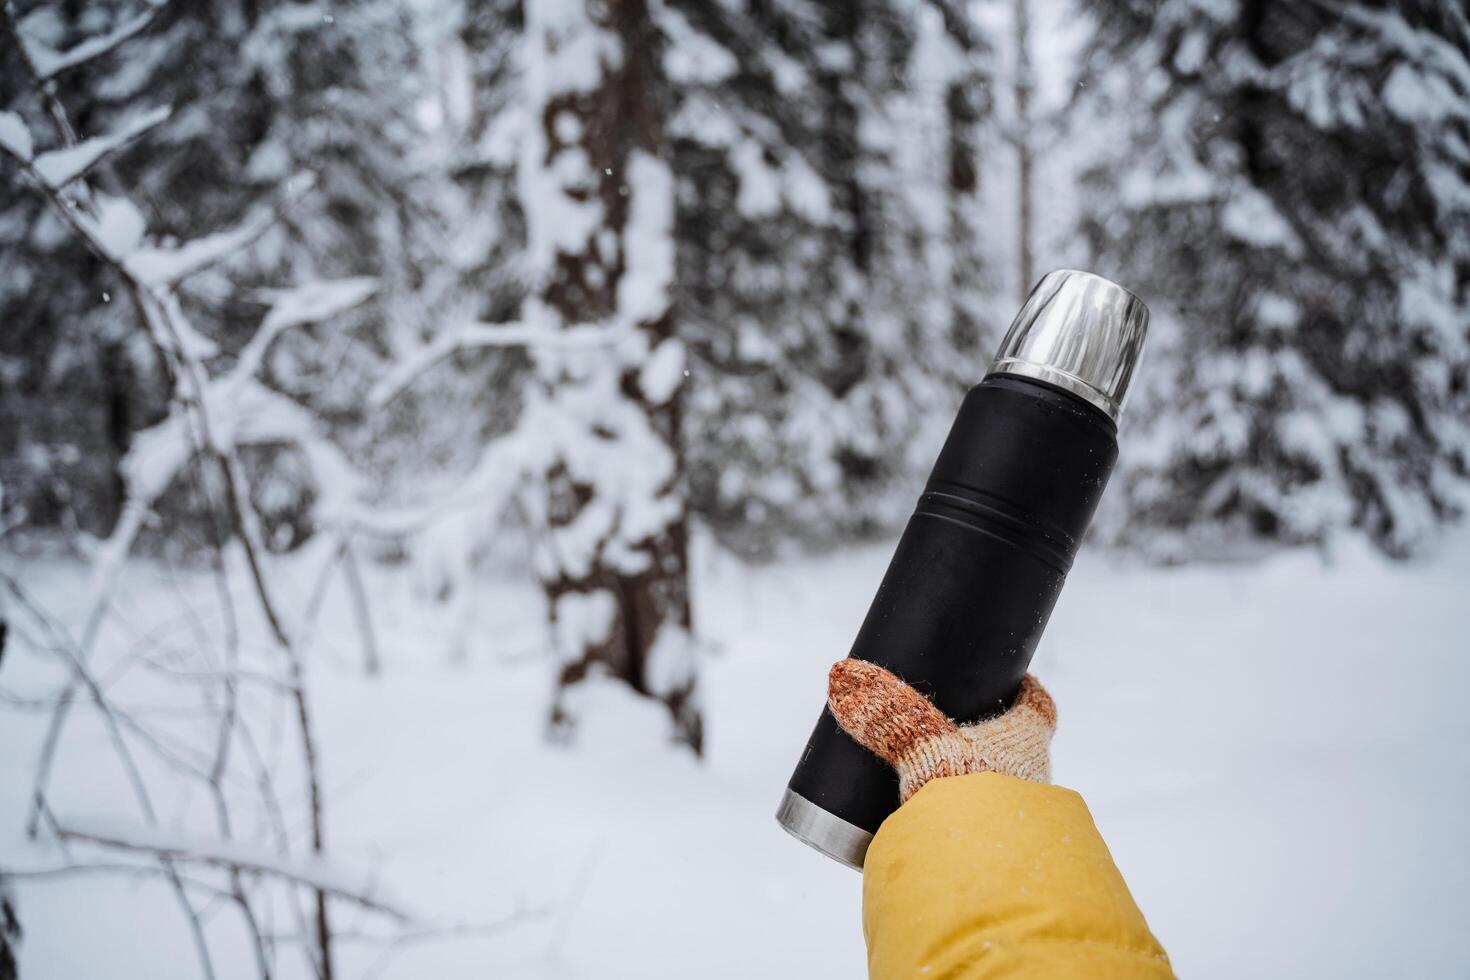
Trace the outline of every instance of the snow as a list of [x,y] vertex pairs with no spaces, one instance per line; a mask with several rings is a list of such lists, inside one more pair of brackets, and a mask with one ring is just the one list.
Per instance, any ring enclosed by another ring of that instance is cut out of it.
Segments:
[[596,88],[602,79],[604,70],[615,70],[622,65],[622,48],[614,33],[594,23],[585,4],[580,0],[543,0],[527,9],[527,29],[543,47],[540,56],[528,60],[532,90],[565,93],[587,92]]
[[[669,744],[666,716],[649,702],[609,682],[583,685],[580,729],[569,747],[542,739],[552,662],[517,650],[544,608],[537,589],[519,578],[487,578],[478,583],[479,624],[462,667],[446,665],[443,613],[405,586],[406,569],[365,568],[386,667],[377,680],[360,677],[347,599],[329,599],[310,682],[319,706],[334,866],[373,868],[373,885],[429,918],[486,921],[523,911],[524,921],[494,934],[414,943],[385,964],[381,977],[639,978],[863,975],[859,876],[797,844],[773,823],[774,806],[820,707],[827,665],[845,653],[892,550],[885,544],[751,568],[698,541],[695,624],[715,651],[701,661],[709,753],[702,763]],[[1163,570],[1110,564],[1088,550],[1079,559],[1034,664],[1060,704],[1055,779],[1083,793],[1126,879],[1181,976],[1200,978],[1458,976],[1470,968],[1470,852],[1460,845],[1470,793],[1470,719],[1463,711],[1470,539],[1462,529],[1428,563],[1390,564],[1347,542],[1327,554],[1285,553],[1262,564]],[[196,977],[197,971],[176,907],[162,883],[100,878],[16,882],[22,919],[21,976]],[[169,625],[180,596],[204,603],[211,585],[198,573],[134,561],[123,580],[122,627],[103,633],[98,662],[117,658],[138,634],[171,644],[189,628]],[[101,731],[79,727],[69,737],[58,805],[73,813],[117,812]],[[64,616],[84,606],[86,569],[69,562],[24,563],[26,583]],[[25,778],[0,782],[0,864],[33,867],[57,856],[19,842]],[[34,712],[0,711],[0,744],[7,771],[28,771],[43,723]],[[39,693],[60,674],[18,645],[0,677],[7,692]],[[360,976],[379,949],[346,946],[343,975]],[[286,565],[278,592],[305,595],[306,567]],[[238,940],[223,909],[209,925],[225,951]],[[130,675],[115,693],[149,700],[154,689]],[[220,957],[225,977],[249,976],[249,957]]]
[[687,629],[670,622],[662,623],[648,653],[646,673],[649,690],[656,695],[665,696],[680,690],[689,690],[695,677],[699,662],[695,639]]
[[135,204],[130,199],[98,193],[95,202],[96,220],[92,227],[96,241],[109,256],[124,260],[139,248],[147,229],[146,220]]
[[753,138],[734,139],[728,159],[740,182],[735,205],[743,217],[756,219],[774,216],[784,202],[797,214],[813,222],[822,223],[831,220],[832,206],[827,186],[805,160],[794,154],[774,166],[768,159],[764,147]]
[[626,178],[631,197],[623,237],[625,267],[617,285],[617,315],[629,324],[657,321],[668,310],[674,273],[674,215],[673,176],[667,164],[640,149],[629,155]]
[[128,452],[118,467],[130,499],[148,505],[162,494],[192,455],[191,443],[186,437],[182,421],[173,416],[135,434]]
[[33,139],[25,122],[18,114],[8,111],[0,111],[0,146],[23,162],[30,161],[33,151]]
[[686,356],[684,345],[676,339],[671,338],[662,342],[651,352],[640,371],[639,387],[651,405],[663,405],[674,395],[683,379]]
[[1223,207],[1220,220],[1222,229],[1241,241],[1259,248],[1279,247],[1289,256],[1298,256],[1302,247],[1295,233],[1266,196],[1253,188],[1242,185]]
[[[552,148],[543,124],[526,125],[521,128],[516,187],[527,217],[526,265],[541,277],[550,276],[557,254],[578,255],[589,251],[592,236],[605,225],[604,208],[595,191],[602,175],[592,168],[586,150],[575,142],[585,127],[570,112],[562,111],[553,122],[559,145]],[[527,8],[524,83],[525,120],[539,120],[543,109],[558,98],[595,89],[605,73],[621,65],[622,51],[616,35],[592,22],[584,5],[570,0],[550,0]],[[535,310],[522,318],[539,327]],[[611,265],[615,256],[605,253],[604,262]]]
[[527,126],[521,141],[521,165],[517,169],[517,188],[528,213],[526,259],[529,268],[550,269],[558,252],[574,255],[584,252],[590,237],[603,225],[604,213],[599,199],[594,194],[579,202],[565,191],[574,187],[583,191],[596,186],[597,178],[590,165],[585,151],[579,147],[563,147],[552,160],[550,166],[543,166],[548,147],[544,126]]
[[830,221],[832,216],[832,205],[828,187],[806,161],[798,157],[792,157],[786,161],[783,167],[783,174],[785,181],[784,194],[795,212],[813,222],[822,223]]
[[734,76],[739,66],[736,57],[726,48],[693,27],[681,12],[665,4],[654,8],[658,22],[667,38],[663,59],[664,71],[671,81],[682,85],[715,84]]
[[763,148],[755,141],[746,139],[737,143],[731,151],[730,162],[737,174],[740,184],[737,200],[737,207],[742,215],[749,218],[759,218],[773,215],[779,206],[781,197],[778,172],[765,161]]
[[1289,297],[1269,292],[1263,292],[1258,299],[1256,315],[1262,325],[1283,329],[1289,329],[1296,326],[1300,319],[1300,311],[1296,302]]
[[941,90],[944,86],[962,77],[974,64],[945,28],[941,14],[936,8],[926,7],[919,12],[920,22],[912,58],[912,85],[917,89]]
[[564,661],[575,661],[589,647],[607,641],[616,618],[617,606],[615,596],[605,588],[584,593],[572,592],[558,598],[555,605],[555,650]]
[[1416,125],[1432,126],[1440,123],[1447,117],[1455,114],[1454,109],[1462,99],[1448,80],[1440,76],[1422,74],[1407,64],[1399,64],[1391,71],[1383,89],[1384,104],[1403,121]]
[[36,173],[52,188],[60,188],[83,175],[103,157],[150,129],[160,124],[170,116],[172,110],[165,105],[137,114],[112,132],[84,140],[76,145],[39,154],[31,162]]

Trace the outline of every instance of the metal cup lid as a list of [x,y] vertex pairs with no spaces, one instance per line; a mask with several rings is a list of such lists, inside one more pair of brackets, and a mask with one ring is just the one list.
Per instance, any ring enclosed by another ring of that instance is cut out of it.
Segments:
[[1106,413],[1115,422],[1119,419],[1124,398],[1145,339],[1149,317],[1147,306],[1131,292],[1106,278],[1084,271],[1060,270],[1047,273],[1036,285],[1001,343],[989,373],[1021,376],[1043,381],[1075,394]]

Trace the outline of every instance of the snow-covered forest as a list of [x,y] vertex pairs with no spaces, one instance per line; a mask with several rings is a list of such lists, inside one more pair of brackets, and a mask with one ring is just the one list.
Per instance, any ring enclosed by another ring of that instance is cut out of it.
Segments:
[[0,8],[0,916],[0,977],[629,977],[862,975],[858,877],[783,836],[770,817],[823,698],[825,667],[845,654],[957,407],[1037,277],[1056,267],[1095,269],[1139,293],[1153,311],[1148,347],[1120,427],[1120,464],[1034,665],[1061,705],[1055,779],[1083,792],[1154,930],[1183,976],[1460,976],[1470,969],[1470,853],[1459,832],[1470,797],[1470,729],[1457,697],[1470,676],[1470,14],[1454,0],[970,0],[4,0]]

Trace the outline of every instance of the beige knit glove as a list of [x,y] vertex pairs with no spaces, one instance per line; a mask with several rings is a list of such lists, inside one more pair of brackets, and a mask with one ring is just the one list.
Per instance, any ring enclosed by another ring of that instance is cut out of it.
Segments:
[[1042,783],[1049,782],[1049,745],[1056,726],[1056,710],[1050,695],[1032,675],[1025,675],[1016,703],[1002,715],[971,725],[957,726],[920,693],[885,669],[850,657],[835,664],[829,674],[829,705],[840,726],[854,739],[895,768],[900,780],[900,802],[906,802],[922,785],[937,777],[992,771]]

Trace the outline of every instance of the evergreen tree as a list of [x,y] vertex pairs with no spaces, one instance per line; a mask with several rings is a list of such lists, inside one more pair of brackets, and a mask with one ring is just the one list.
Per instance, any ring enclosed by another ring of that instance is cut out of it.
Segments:
[[[670,127],[680,191],[678,300],[694,366],[690,418],[698,437],[689,447],[693,500],[697,511],[740,546],[762,550],[778,539],[830,540],[837,535],[894,526],[908,514],[916,472],[932,460],[931,425],[947,420],[958,390],[956,365],[978,360],[977,252],[974,248],[975,129],[987,108],[981,42],[958,8],[867,0],[854,4],[750,3],[738,15],[723,5],[675,3],[661,20],[669,39],[675,115]],[[918,60],[939,53],[939,67]],[[938,151],[916,160],[916,147]]]
[[1278,4],[1252,0],[1230,5],[1181,0],[1160,4],[1095,0],[1086,4],[1099,21],[1090,77],[1114,105],[1108,142],[1119,150],[1089,175],[1092,206],[1085,225],[1102,266],[1153,303],[1159,328],[1143,377],[1156,393],[1134,406],[1135,450],[1124,482],[1131,526],[1192,533],[1184,548],[1220,545],[1245,533],[1287,542],[1316,541],[1343,525],[1363,529],[1389,554],[1404,555],[1463,506],[1470,453],[1470,24],[1462,5],[1435,1]]
[[[961,4],[871,0],[855,5],[759,2],[741,6],[675,1],[649,7],[661,54],[669,152],[677,184],[675,297],[681,337],[689,349],[688,460],[692,509],[739,548],[762,552],[781,539],[825,540],[900,523],[959,391],[974,380],[987,354],[979,250],[979,131],[990,110],[987,46]],[[524,58],[521,2],[465,5],[459,31],[474,82],[458,178],[466,192],[467,287],[485,297],[478,318],[491,323],[514,319],[524,243],[520,202],[506,189],[526,113],[518,94]],[[517,358],[498,351],[480,355],[510,372]]]

